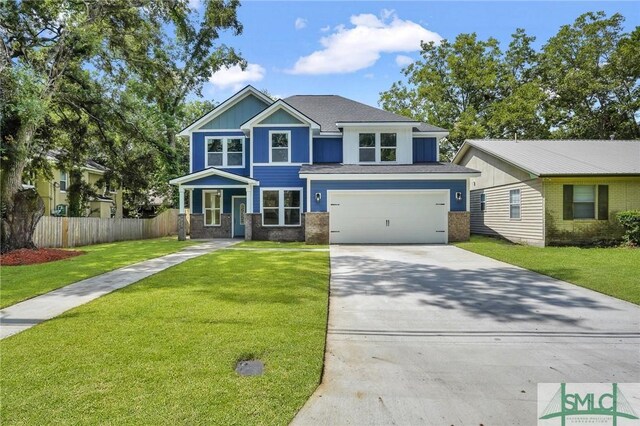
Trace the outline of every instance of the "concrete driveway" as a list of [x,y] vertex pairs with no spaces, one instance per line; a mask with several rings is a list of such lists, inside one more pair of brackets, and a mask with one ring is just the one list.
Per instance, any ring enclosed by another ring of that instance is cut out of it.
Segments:
[[328,338],[323,382],[294,420],[296,425],[367,425],[372,424],[497,425],[536,424],[538,382],[640,382],[640,307],[450,246],[331,246],[332,273]]

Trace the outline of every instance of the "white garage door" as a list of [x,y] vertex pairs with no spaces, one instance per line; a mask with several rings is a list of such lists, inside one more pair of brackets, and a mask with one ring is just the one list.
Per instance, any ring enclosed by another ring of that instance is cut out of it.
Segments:
[[328,197],[330,220],[330,243],[447,243],[448,191],[330,191]]

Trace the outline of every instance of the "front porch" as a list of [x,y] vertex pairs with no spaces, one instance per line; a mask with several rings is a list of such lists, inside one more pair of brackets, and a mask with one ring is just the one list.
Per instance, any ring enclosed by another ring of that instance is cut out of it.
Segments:
[[213,168],[204,170],[171,180],[170,183],[178,186],[179,198],[178,236],[180,240],[186,239],[186,224],[185,193],[189,191],[190,209],[190,234],[192,239],[230,238],[247,238],[246,220],[248,213],[253,212],[253,198],[254,188],[260,182],[249,178]]

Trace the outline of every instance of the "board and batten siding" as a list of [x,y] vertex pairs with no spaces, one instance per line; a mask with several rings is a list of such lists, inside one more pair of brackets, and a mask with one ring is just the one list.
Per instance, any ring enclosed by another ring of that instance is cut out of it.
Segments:
[[[542,182],[538,179],[499,186],[473,190],[470,192],[471,222],[471,233],[478,234],[501,236],[511,241],[541,246],[544,245],[544,202]],[[510,205],[509,201],[510,191],[516,189],[520,189],[521,199],[521,210],[520,219],[510,219]],[[483,213],[480,207],[481,193],[485,194],[486,209]]]

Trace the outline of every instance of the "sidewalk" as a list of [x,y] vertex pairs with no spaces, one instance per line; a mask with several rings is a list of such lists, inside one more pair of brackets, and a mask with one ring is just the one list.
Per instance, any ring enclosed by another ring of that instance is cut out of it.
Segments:
[[127,286],[159,272],[188,260],[234,244],[238,241],[232,240],[214,240],[186,248],[178,252],[145,261],[118,269],[90,278],[86,279],[19,303],[0,310],[0,340],[23,331],[39,323],[57,316],[71,309],[89,302],[113,291]]

